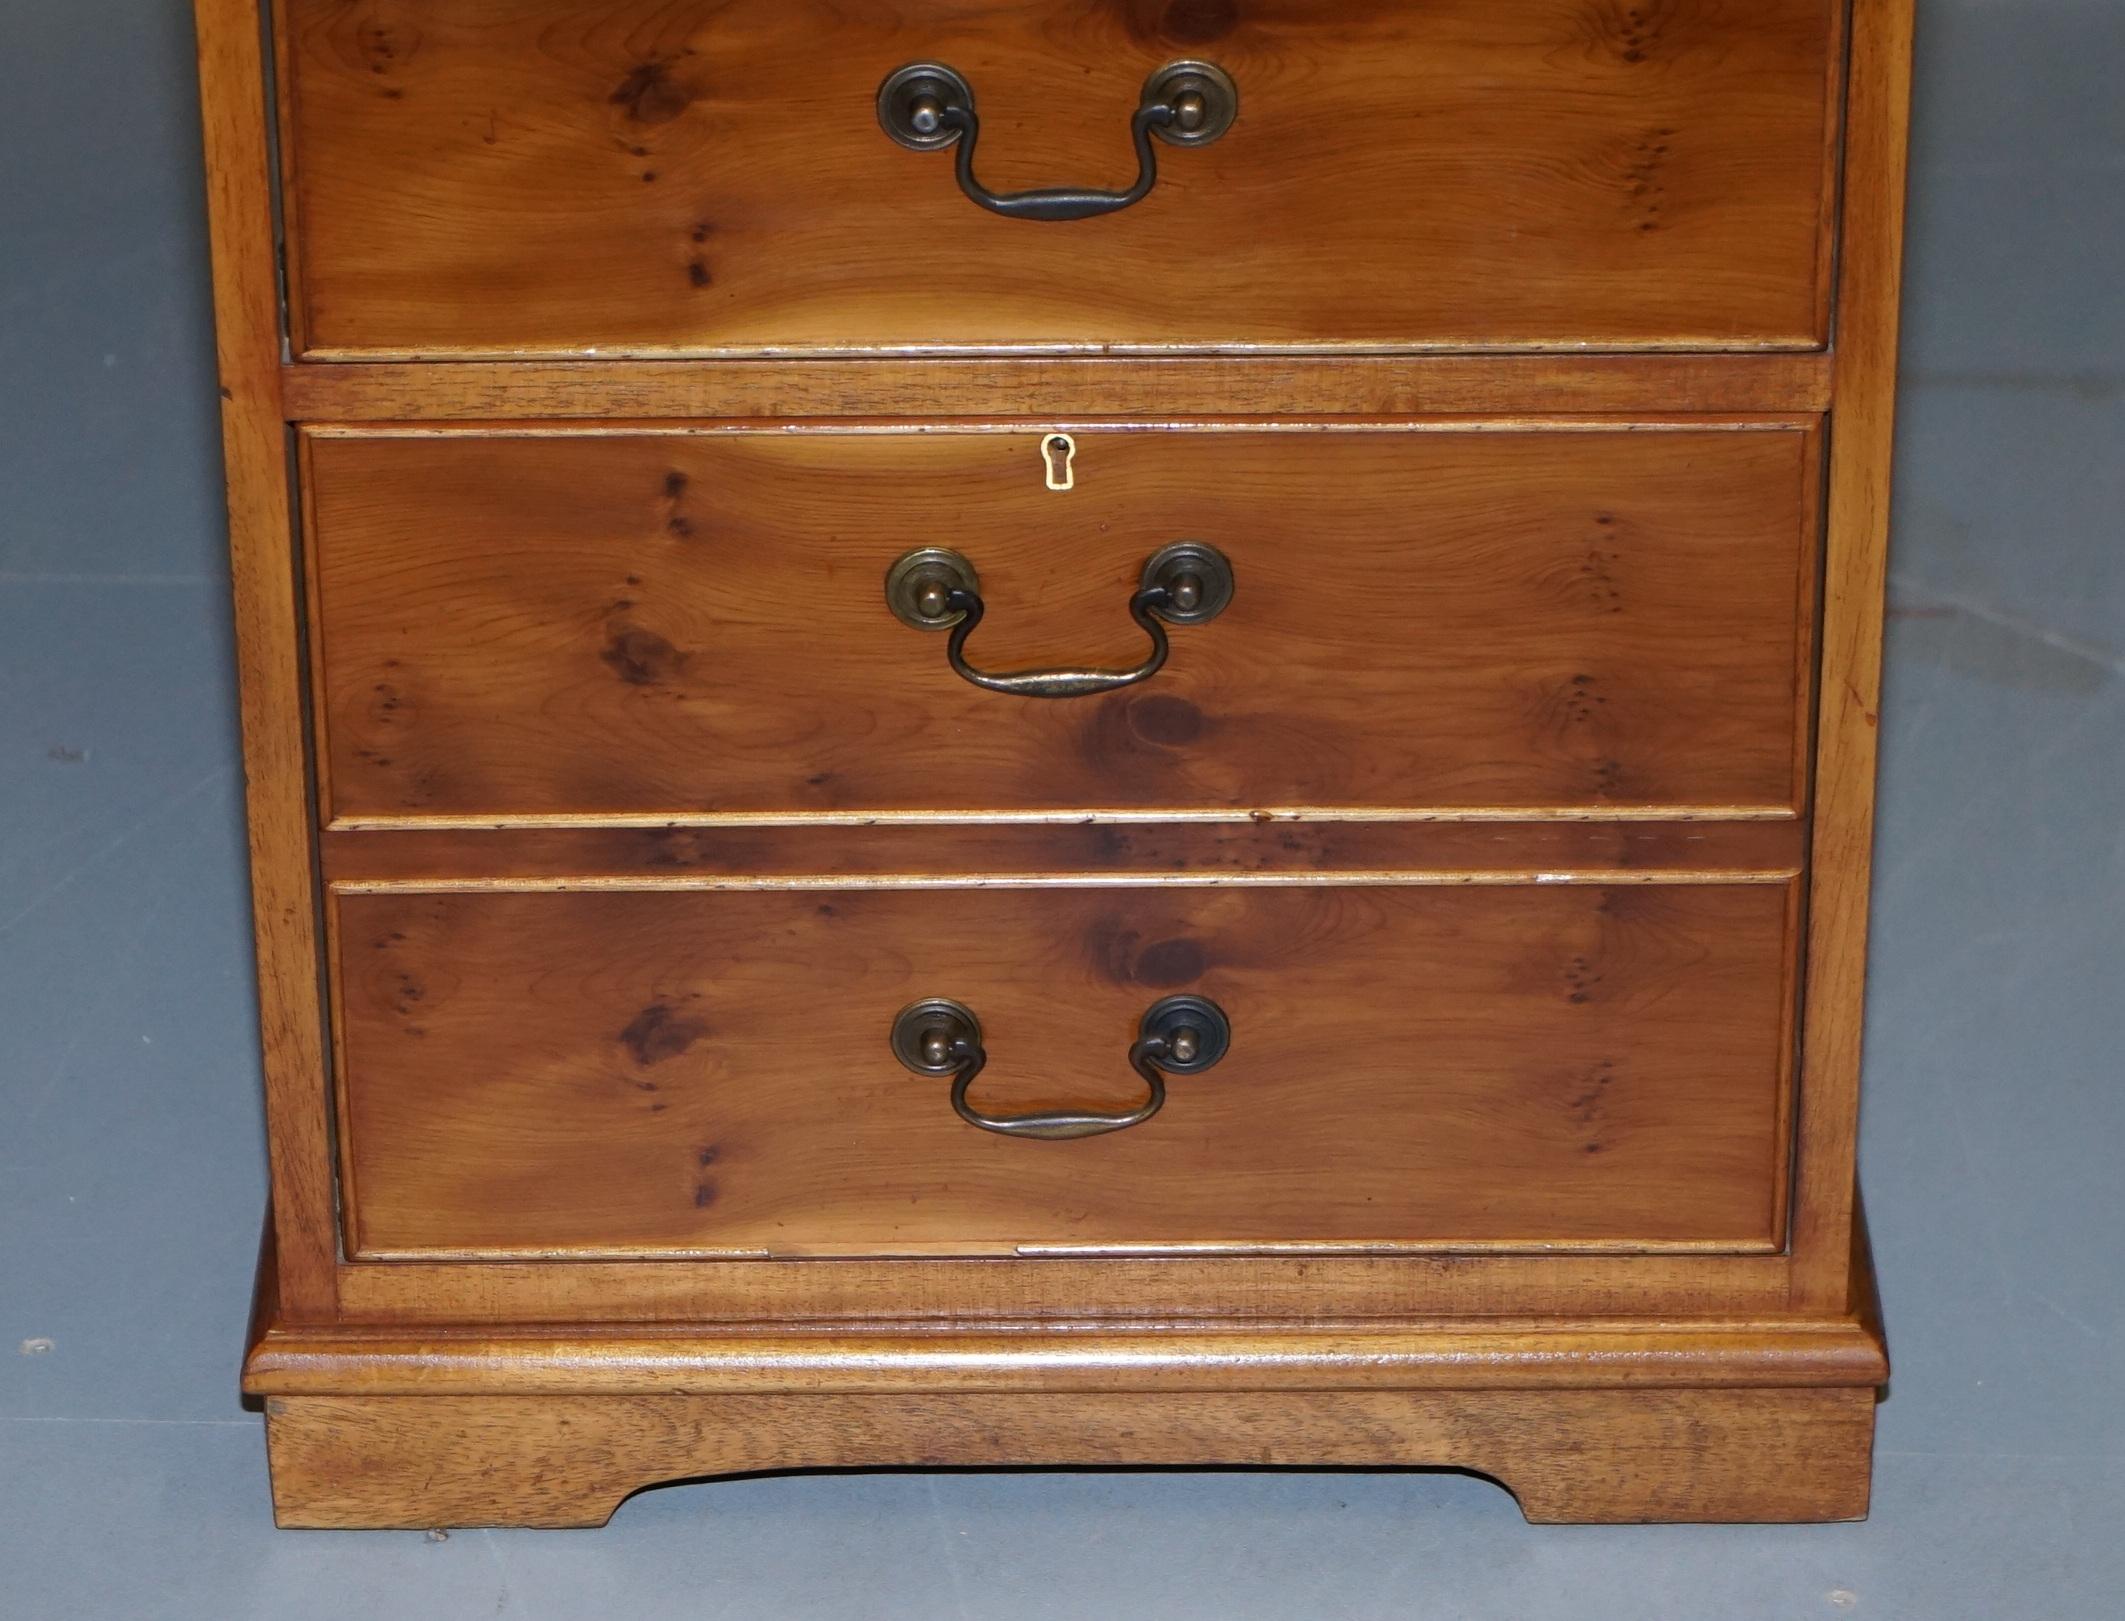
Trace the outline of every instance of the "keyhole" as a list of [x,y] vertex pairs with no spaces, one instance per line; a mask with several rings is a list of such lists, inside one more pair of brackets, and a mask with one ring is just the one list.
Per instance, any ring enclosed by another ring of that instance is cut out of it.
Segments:
[[1074,459],[1077,447],[1069,434],[1056,433],[1044,437],[1041,447],[1046,467],[1046,488],[1051,491],[1066,492],[1074,489]]

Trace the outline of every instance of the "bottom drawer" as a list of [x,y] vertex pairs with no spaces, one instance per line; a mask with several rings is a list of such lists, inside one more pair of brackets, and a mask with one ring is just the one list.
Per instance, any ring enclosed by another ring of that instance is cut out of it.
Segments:
[[[1794,889],[1785,881],[1598,886],[1389,884],[347,893],[337,897],[344,1191],[351,1254],[388,1257],[980,1254],[1360,1246],[1764,1250],[1782,1243]],[[976,1128],[953,1111],[953,1075],[912,1073],[888,1044],[897,1013],[922,998],[949,998],[975,1014],[988,1065],[966,1090],[968,1108],[995,1116],[1136,1111],[1151,1089],[1130,1058],[1146,1009],[1177,993],[1208,998],[1230,1019],[1230,1047],[1213,1068],[1169,1076],[1165,1107],[1140,1125],[1072,1140],[1028,1140]]]

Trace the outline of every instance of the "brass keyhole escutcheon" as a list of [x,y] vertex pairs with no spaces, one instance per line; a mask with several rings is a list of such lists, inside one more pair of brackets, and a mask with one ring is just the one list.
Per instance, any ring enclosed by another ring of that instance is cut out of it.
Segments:
[[1046,489],[1055,492],[1068,492],[1075,488],[1074,460],[1078,450],[1074,439],[1066,433],[1051,433],[1042,440],[1041,449],[1044,461]]

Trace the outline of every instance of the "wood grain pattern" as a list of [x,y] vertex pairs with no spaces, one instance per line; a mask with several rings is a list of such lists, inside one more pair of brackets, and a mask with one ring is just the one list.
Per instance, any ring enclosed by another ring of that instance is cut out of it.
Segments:
[[347,1321],[433,1328],[565,1322],[623,1325],[798,1323],[850,1329],[862,1323],[1104,1322],[1130,1324],[1182,1321],[1236,1324],[1313,1319],[1398,1323],[1443,1317],[1657,1315],[1694,1320],[1710,1315],[1804,1316],[1791,1306],[1789,1256],[1668,1250],[1612,1255],[1571,1248],[1540,1253],[1450,1252],[1315,1245],[1284,1252],[1265,1245],[1240,1255],[1179,1248],[1154,1254],[1107,1251],[1084,1256],[869,1259],[800,1258],[543,1262],[509,1260],[346,1262],[339,1269],[338,1290]]
[[1799,1121],[1798,1204],[1794,1233],[1796,1305],[1833,1308],[1847,1290],[1852,1249],[1884,612],[1888,558],[1914,0],[1855,0],[1851,117],[1838,339],[1838,400],[1830,448],[1829,553],[1822,611],[1822,678],[1817,738],[1819,785],[1813,807],[1813,887],[1808,942],[1805,1095]]
[[1514,1494],[1530,1523],[1765,1522],[1863,1519],[1875,1409],[1873,1390],[1414,1392],[1381,1389],[1238,1395],[1090,1392],[1035,1396],[1016,1394],[271,1397],[266,1410],[278,1524],[289,1527],[602,1526],[630,1492],[663,1481],[760,1469],[901,1466],[1221,1464],[1463,1467],[1485,1472]]
[[[843,892],[340,895],[338,902],[352,1253],[361,1256],[1003,1253],[1139,1246],[1410,1242],[1438,1246],[1775,1249],[1782,1240],[1780,1120],[1788,889],[1741,885],[1695,888],[1281,889]],[[950,1112],[947,1086],[900,1070],[884,1042],[898,1009],[923,996],[952,996],[979,1014],[992,1061],[975,1100],[997,1110],[1127,1107],[1142,1089],[1124,1060],[1139,1015],[1163,993],[1211,995],[1235,1021],[1233,1052],[1210,1074],[1174,1079],[1166,1112],[1132,1131],[1066,1144],[1011,1141],[969,1128]]]
[[319,987],[321,964],[315,908],[313,830],[302,684],[303,655],[288,470],[289,445],[278,394],[281,347],[259,14],[251,0],[197,0],[197,20],[236,638],[264,1074],[272,1125],[269,1141],[282,1310],[297,1321],[333,1312],[337,1241]]
[[1166,421],[1193,416],[1407,416],[1463,414],[1494,417],[1597,413],[1644,418],[1673,413],[1817,415],[1829,406],[1832,358],[1826,353],[1425,355],[1382,357],[1101,357],[915,358],[887,365],[868,359],[617,361],[290,364],[281,387],[289,420],[312,423],[572,419],[798,419],[823,416],[904,420],[1097,418]]
[[1251,820],[1243,822],[991,823],[952,828],[947,839],[931,823],[843,824],[828,830],[783,826],[532,827],[497,830],[469,839],[464,829],[337,830],[324,835],[321,858],[327,882],[343,893],[375,889],[687,889],[923,887],[962,888],[994,883],[1111,886],[1125,881],[1160,886],[1203,884],[1594,884],[1785,883],[1800,874],[1807,830],[1800,821],[1385,821]]
[[[323,434],[308,440],[331,809],[342,823],[442,816],[1076,812],[1279,808],[1711,810],[1787,814],[1799,803],[1806,603],[1813,598],[1812,433],[1669,425],[1668,431],[1454,427],[1079,433],[1074,492],[1046,490],[1034,431]],[[1052,702],[983,692],[950,673],[941,636],[906,628],[884,606],[882,578],[903,550],[948,541],[975,562],[991,610],[969,653],[993,669],[1056,663],[1135,664],[1144,641],[1124,610],[1145,557],[1184,537],[1222,547],[1239,580],[1233,607],[1210,625],[1175,629],[1172,662],[1150,683],[1105,697]]]
[[[1436,1464],[1493,1472],[1537,1519],[1818,1519],[1862,1515],[1882,1341],[1854,1175],[1913,0],[1438,0],[857,4],[841,0],[272,0],[292,342],[282,344],[260,0],[198,0],[274,1195],[246,1386],[262,1393],[283,1524],[597,1524],[642,1484],[753,1468],[1058,1463]],[[1185,54],[1233,69],[1244,111],[1222,145],[1174,153],[1143,207],[1066,228],[994,220],[875,128],[870,93],[888,68],[934,54],[975,80],[991,182],[1119,181],[1123,120],[1147,68]],[[990,587],[980,661],[1131,659],[1121,600],[1148,550],[1185,535],[1235,555],[1240,600],[1136,693],[1037,709],[965,687],[879,600],[885,563],[913,544],[959,545]],[[985,1137],[883,1051],[889,1015],[915,994],[956,994],[983,1014],[997,1105],[1121,1102],[1123,1045],[1145,1003],[1177,988],[1217,995],[1237,1021],[1235,1053],[1140,1130],[1073,1145]],[[1077,492],[1042,491],[1034,445],[1054,427],[1080,435]],[[290,512],[291,423],[306,520]]]
[[[1677,0],[1636,8],[1611,0],[1361,0],[1327,9],[1301,0],[1170,6],[1115,0],[1059,10],[1015,0],[965,0],[919,12],[822,0],[283,0],[302,349],[319,356],[715,353],[1044,347],[1811,347],[1820,345],[1838,0]],[[872,102],[881,79],[906,61],[945,60],[969,77],[983,113],[982,172],[991,186],[1123,182],[1127,121],[1149,71],[1180,56],[1216,59],[1241,85],[1241,119],[1216,146],[1164,153],[1164,178],[1141,206],[1102,219],[1050,226],[993,218],[958,195],[946,156],[905,152],[879,131]]]
[[1846,1388],[1880,1383],[1888,1371],[1877,1328],[1857,1319],[1800,1323],[1714,1321],[1681,1326],[1656,1320],[1559,1318],[1538,1321],[1411,1323],[1389,1328],[1321,1322],[1210,1327],[1172,1323],[1152,1327],[1010,1324],[971,1333],[961,1328],[669,1330],[653,1334],[543,1329],[405,1337],[372,1330],[269,1331],[254,1337],[243,1377],[247,1393],[281,1395],[644,1395],[680,1388],[699,1394],[857,1394],[928,1389],[1028,1393],[1113,1388],[1155,1371],[1164,1390],[1244,1392],[1364,1388],[1493,1390]]

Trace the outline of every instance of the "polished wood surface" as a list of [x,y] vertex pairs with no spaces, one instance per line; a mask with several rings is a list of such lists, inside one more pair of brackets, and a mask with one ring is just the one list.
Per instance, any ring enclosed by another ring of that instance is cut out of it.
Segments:
[[[1854,1176],[1913,0],[1483,0],[871,7],[826,0],[198,0],[273,1189],[246,1387],[265,1396],[277,1511],[288,1525],[595,1524],[644,1484],[763,1467],[1065,1463],[1433,1464],[1491,1471],[1537,1520],[1846,1518],[1864,1513],[1881,1339]],[[1174,56],[1219,60],[1241,81],[1241,120],[1218,146],[1171,151],[1145,204],[1064,227],[994,219],[877,129],[870,98],[886,70],[928,55],[975,81],[991,184],[1118,183],[1143,74]],[[1212,540],[1240,564],[1239,599],[1142,689],[1046,707],[973,690],[883,608],[884,565],[917,543],[967,551],[988,589],[977,663],[1133,661],[1123,602],[1144,554],[1175,538]],[[884,1050],[891,1013],[918,994],[959,995],[984,1017],[993,1061],[977,1095],[1002,1109],[1132,1098],[1122,1047],[1148,1001],[1187,988],[1226,1002],[1239,1042],[1141,1129],[1074,1144],[979,1134]],[[1074,492],[1040,488],[1037,442],[1057,429],[1080,440]]]
[[526,1329],[400,1335],[368,1328],[254,1332],[244,1387],[264,1399],[277,1517],[283,1526],[602,1525],[628,1493],[660,1481],[763,1468],[1186,1463],[1421,1465],[1476,1468],[1510,1489],[1531,1521],[1766,1521],[1858,1518],[1866,1512],[1876,1390],[1888,1373],[1862,1240],[1845,1309],[1802,1323],[1729,1317],[1677,1323],[1626,1317],[1356,1325],[1323,1320],[1208,1329],[1169,1323],[1138,1331],[1016,1324],[981,1333],[947,1328],[793,1330],[788,1326],[639,1333]]
[[1881,683],[1883,610],[1887,578],[1914,0],[1855,0],[1850,142],[1837,356],[1839,399],[1830,446],[1829,517],[1834,538],[1824,589],[1818,742],[1820,786],[1813,808],[1815,880],[1808,937],[1806,1078],[1797,1170],[1801,1199],[1794,1226],[1797,1306],[1834,1309],[1846,1288],[1852,1243]]
[[271,1120],[268,1140],[282,1310],[296,1322],[331,1316],[336,1307],[334,1267],[338,1252],[319,984],[321,968],[314,896],[314,835],[288,459],[290,442],[279,409],[280,315],[259,19],[253,0],[196,0],[223,436],[264,1078]]
[[1052,356],[977,358],[734,360],[288,364],[280,375],[283,408],[289,420],[327,423],[573,419],[798,419],[825,417],[907,421],[1088,418],[1165,422],[1192,416],[1262,417],[1471,415],[1498,419],[1594,413],[1636,420],[1675,414],[1817,415],[1830,405],[1833,356],[1819,352],[1754,354],[1451,354],[1207,357]]
[[551,1322],[596,1322],[614,1325],[793,1322],[846,1331],[881,1320],[980,1324],[1029,1321],[1120,1326],[1181,1320],[1247,1325],[1269,1318],[1402,1322],[1457,1317],[1663,1313],[1686,1319],[1745,1313],[1793,1316],[1789,1256],[1669,1250],[1609,1254],[1576,1249],[1524,1253],[1311,1245],[1284,1253],[1265,1246],[1242,1254],[1188,1251],[1069,1255],[768,1260],[739,1258],[543,1262],[506,1260],[343,1262],[337,1283],[345,1321],[432,1329]]
[[[329,807],[337,821],[587,815],[995,813],[1267,808],[1792,811],[1801,797],[1803,674],[1815,582],[1812,506],[1819,458],[1812,433],[1774,426],[1484,429],[1418,424],[1398,428],[1078,432],[1074,491],[1048,491],[1035,430],[319,433],[307,440]],[[952,544],[978,568],[989,614],[968,652],[987,667],[1137,663],[1145,640],[1124,611],[1145,558],[1180,538],[1218,545],[1237,571],[1234,605],[1209,625],[1174,628],[1169,666],[1139,688],[1063,702],[983,692],[946,667],[944,637],[903,626],[883,602],[886,568],[913,546]]]
[[1624,1383],[1643,1389],[1846,1388],[1880,1382],[1888,1373],[1878,1334],[1857,1318],[1805,1325],[1737,1320],[1679,1326],[1650,1319],[1556,1319],[1488,1324],[1451,1321],[1384,1328],[1316,1322],[1208,1329],[1182,1324],[1112,1329],[1098,1335],[1040,1324],[998,1325],[982,1332],[925,1327],[888,1330],[672,1329],[656,1333],[532,1330],[406,1337],[370,1330],[269,1331],[253,1338],[244,1383],[252,1394],[475,1395],[492,1392],[498,1365],[510,1366],[510,1389],[522,1394],[653,1395],[678,1383],[698,1393],[751,1394],[780,1390],[820,1394],[880,1393],[941,1386],[1030,1393],[1111,1387],[1139,1368],[1158,1366],[1170,1391],[1320,1390],[1387,1384],[1399,1389],[1597,1389]]
[[1206,1396],[1150,1390],[1023,1394],[520,1396],[306,1396],[269,1398],[266,1423],[278,1522],[285,1527],[602,1526],[632,1491],[664,1481],[769,1468],[1044,1465],[1448,1466],[1478,1470],[1506,1487],[1532,1524],[1840,1521],[1866,1516],[1874,1390],[1461,1390],[1442,1392],[1379,1389]]
[[[254,1333],[253,1371],[273,1370],[278,1391],[349,1390],[348,1359],[385,1358],[404,1329],[423,1350],[418,1384],[376,1371],[359,1388],[434,1391],[433,1374],[453,1355],[436,1337],[451,1334],[476,1354],[486,1335],[502,1335],[532,1359],[569,1358],[561,1338],[541,1352],[530,1324],[595,1323],[601,1366],[624,1360],[615,1343],[633,1335],[807,1332],[838,1340],[889,1326],[908,1331],[1033,1334],[1050,1324],[1080,1336],[1088,1351],[1141,1329],[1168,1336],[1189,1329],[1272,1332],[1278,1324],[1375,1332],[1444,1328],[1475,1336],[1528,1324],[1558,1329],[1561,1343],[1589,1349],[1593,1319],[1615,1334],[1636,1334],[1647,1319],[1686,1324],[1752,1322],[1758,1336],[1861,1334],[1880,1363],[1883,1337],[1862,1221],[1845,1275],[1847,1296],[1832,1307],[1794,1307],[1792,1257],[1668,1251],[1613,1256],[1572,1249],[1539,1254],[1340,1249],[1300,1253],[1112,1255],[1098,1257],[728,1260],[541,1263],[503,1261],[344,1263],[338,1285],[349,1327],[331,1330],[275,1330],[270,1345]],[[1768,1384],[1795,1367],[1788,1349],[1759,1370]],[[1886,1372],[1880,1366],[1852,1373],[1852,1384],[1881,1384]],[[1709,1382],[1747,1382],[1729,1360]],[[270,1277],[259,1289],[265,1322],[273,1322]],[[1552,1367],[1579,1367],[1577,1349],[1549,1359]],[[1653,1376],[1641,1361],[1632,1380]]]
[[1799,821],[1338,821],[1250,818],[1242,821],[994,822],[948,830],[917,822],[835,824],[829,832],[789,825],[542,826],[506,829],[468,840],[461,829],[334,830],[323,839],[323,872],[334,890],[676,889],[978,887],[993,883],[1075,885],[1457,885],[1594,884],[1784,883],[1800,875],[1806,829]]
[[[415,356],[1048,347],[1555,346],[1812,347],[1823,341],[1840,0],[1663,0],[1461,0],[1054,6],[990,0],[908,9],[801,0],[280,0],[298,349],[317,355]],[[1162,150],[1160,183],[1141,205],[1099,220],[1041,225],[989,216],[958,194],[947,155],[904,151],[878,128],[873,99],[885,75],[909,61],[943,60],[968,77],[983,117],[979,168],[990,186],[1122,185],[1131,166],[1126,127],[1147,73],[1174,58],[1214,59],[1239,83],[1241,117],[1215,146]]]
[[[1437,1247],[1777,1247],[1789,892],[1784,886],[1604,888],[1297,889],[365,895],[338,899],[350,1248],[357,1255],[1076,1253],[1124,1246],[1419,1242]],[[1069,1144],[1010,1140],[964,1125],[948,1106],[949,1083],[907,1074],[885,1048],[894,1015],[919,997],[949,996],[976,1011],[991,1059],[974,1101],[993,1111],[1130,1108],[1143,1087],[1125,1060],[1139,1016],[1162,994],[1210,995],[1234,1021],[1233,1051],[1213,1072],[1172,1078],[1166,1111],[1131,1130]]]

